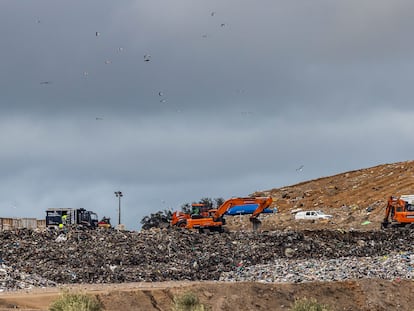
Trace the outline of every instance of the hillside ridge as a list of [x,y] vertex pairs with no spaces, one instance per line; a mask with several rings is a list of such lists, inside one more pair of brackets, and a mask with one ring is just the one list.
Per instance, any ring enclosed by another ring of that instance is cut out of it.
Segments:
[[[255,192],[253,196],[272,196],[274,201],[273,206],[277,208],[278,213],[271,215],[262,215],[264,230],[274,230],[290,228],[297,229],[301,228],[305,224],[294,220],[291,211],[296,209],[309,210],[321,210],[334,216],[333,221],[326,224],[320,222],[306,223],[310,228],[319,229],[374,229],[379,228],[384,215],[384,211],[388,197],[392,195],[397,196],[405,194],[414,194],[414,160],[383,164],[371,167],[358,169],[315,179],[288,186]],[[235,229],[241,227],[247,229],[249,224],[239,218],[228,219],[229,226]]]

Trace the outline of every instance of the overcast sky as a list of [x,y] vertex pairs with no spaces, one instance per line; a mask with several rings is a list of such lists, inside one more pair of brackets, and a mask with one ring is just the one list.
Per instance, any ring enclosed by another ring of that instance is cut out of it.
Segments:
[[414,26],[414,2],[407,0],[290,1],[274,0],[125,0],[121,1],[105,0],[0,0],[0,168],[0,195],[1,217],[29,217],[44,218],[46,207],[84,207],[111,218],[113,225],[118,223],[118,202],[113,191],[122,191],[121,216],[128,229],[137,230],[142,217],[162,209],[178,209],[183,203],[196,201],[203,197],[220,197],[247,196],[255,191],[281,187],[320,177],[381,164],[413,159],[414,107],[414,42],[411,37]]

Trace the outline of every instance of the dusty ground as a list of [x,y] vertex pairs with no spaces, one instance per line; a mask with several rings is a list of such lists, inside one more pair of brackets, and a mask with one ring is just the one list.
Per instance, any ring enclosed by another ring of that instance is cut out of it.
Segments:
[[[414,283],[410,280],[396,280],[390,281],[362,279],[353,281],[289,284],[193,282],[139,283],[77,286],[73,289],[97,295],[107,310],[171,310],[173,296],[188,291],[195,293],[203,302],[213,310],[288,310],[296,298],[313,297],[322,303],[328,304],[335,310],[414,310],[414,306],[410,300],[414,292]],[[414,161],[382,165],[322,178],[279,189],[273,189],[254,194],[272,196],[279,210],[279,214],[262,215],[262,230],[310,229],[379,230],[387,198],[391,195],[414,194]],[[0,310],[47,310],[49,303],[58,297],[60,289],[44,289],[27,292],[0,294]],[[299,222],[294,220],[291,211],[298,208],[305,210],[320,209],[335,216],[331,222]],[[250,225],[245,217],[236,216],[227,220],[230,228],[234,230],[250,230]]]
[[[202,302],[212,310],[222,310],[226,311],[241,310],[272,310],[277,311],[288,310],[296,299],[305,297],[314,298],[320,302],[331,306],[332,310],[359,310],[363,311],[388,310],[413,310],[411,299],[414,289],[414,282],[407,280],[397,280],[391,281],[362,279],[358,281],[306,283],[298,284],[229,283],[203,282],[134,283],[119,285],[92,285],[71,287],[73,291],[78,291],[95,295],[100,299],[106,310],[118,311],[122,310],[127,311],[140,310],[144,311],[159,310],[171,310],[174,295],[190,291],[198,296]],[[51,302],[59,297],[60,293],[58,289],[46,289],[25,293],[13,293],[0,295],[0,310],[47,310]]]

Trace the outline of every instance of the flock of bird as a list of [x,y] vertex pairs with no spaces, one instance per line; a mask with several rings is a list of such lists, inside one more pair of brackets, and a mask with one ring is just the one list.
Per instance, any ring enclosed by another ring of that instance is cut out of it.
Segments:
[[[165,95],[163,91],[159,91],[158,93],[159,101],[160,103],[164,104],[168,103],[167,97]],[[143,61],[147,63],[151,62],[152,60],[152,56],[148,53],[143,55]],[[41,81],[39,84],[44,86],[53,84],[52,83],[52,81]],[[249,111],[243,111],[242,110],[241,115],[248,116],[253,114],[253,112]],[[112,60],[110,59],[105,59],[104,64],[108,65],[112,64]],[[99,31],[95,31],[95,37],[101,37],[102,33]],[[118,47],[116,52],[122,53],[125,49],[122,47]],[[88,78],[89,74],[89,72],[84,70],[83,75],[84,78]],[[213,11],[210,14],[211,17],[215,17],[217,12]],[[95,118],[98,122],[99,121],[103,120],[103,117],[97,117]],[[41,22],[40,18],[36,18],[36,23],[40,24]],[[225,23],[221,23],[219,27],[224,27],[228,25]],[[203,39],[208,37],[207,33],[202,35]],[[177,112],[181,112],[181,110],[177,108],[175,111]]]

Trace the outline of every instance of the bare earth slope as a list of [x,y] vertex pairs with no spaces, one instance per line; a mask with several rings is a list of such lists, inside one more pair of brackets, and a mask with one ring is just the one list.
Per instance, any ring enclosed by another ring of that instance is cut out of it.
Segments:
[[[264,195],[273,197],[275,206],[279,209],[279,213],[275,215],[260,215],[263,222],[262,230],[302,229],[305,227],[309,229],[338,228],[347,229],[376,230],[380,228],[380,224],[383,218],[388,197],[392,195],[414,194],[414,161],[392,163],[343,173],[304,182],[290,186],[253,193],[257,196]],[[335,216],[333,221],[328,223],[320,222],[303,222],[293,221],[293,215],[289,212],[299,208],[303,210],[320,210]],[[233,229],[250,229],[250,224],[246,221],[247,217],[241,217],[227,218],[229,226]],[[366,220],[372,223],[362,225]],[[369,207],[372,211],[368,212]]]

